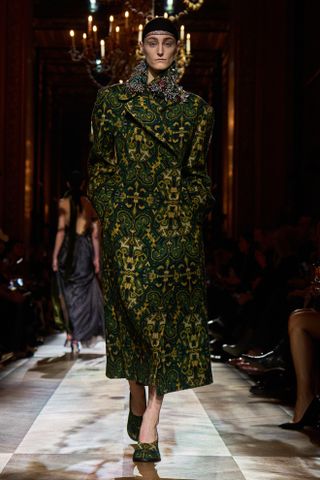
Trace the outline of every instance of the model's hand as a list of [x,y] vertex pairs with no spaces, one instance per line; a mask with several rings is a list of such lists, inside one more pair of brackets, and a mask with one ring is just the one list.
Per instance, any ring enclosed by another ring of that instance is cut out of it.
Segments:
[[57,272],[58,270],[58,262],[57,258],[53,258],[52,263],[52,268],[54,272]]
[[98,274],[100,273],[100,261],[98,257],[96,259],[95,257],[93,261],[95,273]]

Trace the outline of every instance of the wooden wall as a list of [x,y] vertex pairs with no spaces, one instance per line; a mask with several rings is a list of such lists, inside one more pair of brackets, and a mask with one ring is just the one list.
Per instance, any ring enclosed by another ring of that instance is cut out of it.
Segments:
[[10,238],[22,239],[29,239],[31,224],[32,194],[33,141],[32,68],[32,0],[1,0],[0,5],[0,100],[1,104],[0,113],[0,227],[9,234]]

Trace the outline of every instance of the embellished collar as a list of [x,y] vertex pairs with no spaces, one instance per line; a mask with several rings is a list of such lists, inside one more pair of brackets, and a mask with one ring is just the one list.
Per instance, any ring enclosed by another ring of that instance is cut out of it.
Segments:
[[144,59],[142,60],[133,71],[132,75],[126,83],[127,90],[132,94],[138,93],[151,92],[153,96],[157,97],[166,101],[183,102],[188,98],[188,94],[182,87],[178,85],[177,80],[178,74],[174,63],[151,82],[147,84],[148,70],[148,66]]

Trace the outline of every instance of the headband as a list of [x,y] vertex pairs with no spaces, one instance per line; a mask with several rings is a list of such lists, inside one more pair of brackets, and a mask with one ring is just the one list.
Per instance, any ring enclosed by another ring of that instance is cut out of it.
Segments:
[[158,31],[162,31],[167,32],[174,36],[177,42],[179,40],[179,36],[178,31],[176,27],[170,20],[163,17],[157,17],[148,22],[145,26],[143,30],[142,39],[143,42],[145,38],[149,33],[150,33]]

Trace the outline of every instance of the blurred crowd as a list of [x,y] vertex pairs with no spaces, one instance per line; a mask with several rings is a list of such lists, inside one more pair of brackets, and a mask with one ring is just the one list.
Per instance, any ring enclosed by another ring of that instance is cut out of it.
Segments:
[[[319,294],[320,278],[319,270],[320,224],[308,216],[301,216],[294,225],[284,225],[272,230],[256,228],[251,231],[242,233],[237,240],[223,238],[212,247],[212,242],[207,242],[207,264],[209,323],[211,357],[213,361],[226,361],[249,375],[252,381],[251,392],[257,395],[273,396],[294,400],[296,389],[295,374],[288,332],[288,324],[290,317],[295,310],[307,308],[317,312],[320,310]],[[320,343],[315,337],[312,342]],[[318,368],[315,361],[314,369]]]
[[0,229],[0,312],[1,324],[0,347],[0,361],[5,361],[12,358],[21,358],[31,356],[38,345],[42,343],[45,336],[53,330],[53,319],[50,295],[50,261],[46,249],[40,246],[34,247],[27,255],[25,246],[22,242],[10,240],[8,236]]

